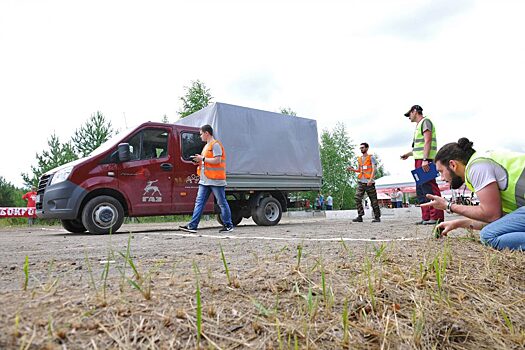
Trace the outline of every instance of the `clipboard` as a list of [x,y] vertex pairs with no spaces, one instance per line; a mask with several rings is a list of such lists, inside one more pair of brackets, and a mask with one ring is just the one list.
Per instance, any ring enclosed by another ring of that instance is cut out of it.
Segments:
[[411,171],[413,177],[417,185],[423,184],[432,180],[439,176],[439,172],[437,171],[435,163],[429,163],[430,168],[428,172],[425,172],[422,167],[418,168],[415,169]]

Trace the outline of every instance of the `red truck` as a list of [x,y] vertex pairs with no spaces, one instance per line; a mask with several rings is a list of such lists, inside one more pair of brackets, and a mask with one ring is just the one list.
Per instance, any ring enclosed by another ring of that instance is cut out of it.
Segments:
[[[192,213],[199,182],[195,165],[189,157],[201,151],[204,145],[200,139],[199,126],[210,123],[214,128],[216,138],[223,143],[227,157],[227,182],[226,193],[232,212],[232,220],[235,226],[244,218],[252,217],[257,225],[276,225],[289,204],[288,193],[292,191],[320,190],[322,176],[315,120],[294,117],[237,106],[216,103],[174,124],[148,122],[113,137],[88,156],[49,171],[40,178],[37,192],[36,211],[39,218],[60,219],[66,231],[75,233],[88,232],[96,234],[104,234],[117,231],[126,217],[135,217]],[[205,207],[205,213],[220,213],[214,204],[214,199],[212,195]]]

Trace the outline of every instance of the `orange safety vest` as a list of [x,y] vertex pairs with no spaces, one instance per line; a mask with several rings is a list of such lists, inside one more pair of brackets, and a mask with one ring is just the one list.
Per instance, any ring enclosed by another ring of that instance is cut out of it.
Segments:
[[[216,140],[214,140],[205,146],[202,151],[201,155],[207,158],[214,158],[213,151],[213,147],[216,142],[220,145],[222,151],[222,155],[220,158],[221,161],[217,164],[213,164],[207,163],[204,164],[204,174],[208,179],[217,180],[226,180],[226,157],[225,153],[224,148],[220,142]],[[197,167],[197,175],[200,176],[202,164]]]
[[372,178],[372,166],[371,155],[368,155],[365,159],[364,164],[362,158],[362,156],[358,157],[359,171],[358,179],[362,179],[364,176],[367,180]]

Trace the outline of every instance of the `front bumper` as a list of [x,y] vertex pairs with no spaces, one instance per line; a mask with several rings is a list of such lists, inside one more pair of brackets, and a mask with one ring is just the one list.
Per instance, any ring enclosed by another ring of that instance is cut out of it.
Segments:
[[37,196],[36,213],[38,218],[47,219],[75,219],[79,218],[79,211],[82,201],[88,192],[81,187],[67,180],[60,183],[50,186],[45,185],[43,189],[39,187]]

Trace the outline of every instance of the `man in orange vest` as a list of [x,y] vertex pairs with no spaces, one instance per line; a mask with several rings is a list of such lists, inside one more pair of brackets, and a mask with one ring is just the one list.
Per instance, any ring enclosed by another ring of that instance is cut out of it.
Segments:
[[347,170],[358,173],[358,186],[355,197],[356,207],[357,205],[358,216],[352,222],[363,222],[364,211],[363,206],[363,198],[365,191],[370,199],[374,214],[374,218],[371,222],[381,222],[380,218],[381,214],[377,198],[377,193],[375,187],[375,183],[374,179],[377,162],[374,156],[368,154],[369,144],[365,142],[360,144],[360,149],[362,156],[358,157],[358,168],[348,167]]
[[201,154],[197,154],[193,157],[194,161],[198,166],[197,173],[200,177],[198,193],[196,198],[195,205],[191,221],[186,225],[180,227],[184,232],[196,233],[205,204],[207,201],[212,191],[221,210],[221,217],[224,227],[218,231],[221,233],[234,231],[231,216],[231,211],[225,196],[226,176],[226,155],[223,147],[221,143],[213,137],[213,128],[209,125],[205,125],[200,128],[200,133],[202,141],[206,142]]

